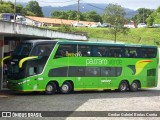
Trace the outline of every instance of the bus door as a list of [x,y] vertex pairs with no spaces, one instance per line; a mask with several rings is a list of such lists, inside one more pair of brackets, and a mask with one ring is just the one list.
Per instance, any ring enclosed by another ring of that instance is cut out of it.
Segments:
[[38,74],[42,73],[42,71],[44,67],[45,64],[44,63],[45,59],[42,58],[41,60],[34,60],[29,62],[28,65],[28,74],[27,72],[28,75],[26,76],[34,76],[30,78],[32,79],[30,79],[32,84],[31,87],[31,89],[35,90],[40,89],[42,89],[43,81],[43,77],[40,77]]
[[45,73],[42,73],[45,66],[49,57],[54,46],[54,44],[50,43],[46,43],[44,44],[39,44],[34,47],[31,53],[31,56],[38,56],[38,59],[33,60],[29,61],[28,62],[28,76],[33,76],[32,79],[33,88],[34,90],[39,89],[37,90],[43,89],[45,84],[44,83],[44,79],[45,81],[44,74],[43,76],[43,78],[41,74],[43,74]]

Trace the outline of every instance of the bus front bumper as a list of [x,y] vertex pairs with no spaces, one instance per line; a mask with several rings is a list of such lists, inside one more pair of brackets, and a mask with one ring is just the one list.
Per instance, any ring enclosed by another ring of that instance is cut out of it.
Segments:
[[23,91],[23,85],[21,85],[20,86],[19,81],[15,80],[9,80],[7,84],[7,88],[11,90],[22,91]]

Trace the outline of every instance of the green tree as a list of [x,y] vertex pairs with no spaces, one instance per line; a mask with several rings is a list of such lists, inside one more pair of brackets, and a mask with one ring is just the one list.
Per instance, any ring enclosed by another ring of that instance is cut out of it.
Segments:
[[142,23],[146,23],[147,18],[151,15],[153,11],[149,9],[144,8],[140,8],[137,10],[138,12],[133,18],[132,16],[132,20],[133,20],[137,23],[135,24]]
[[23,7],[21,4],[17,4],[19,5],[16,5],[16,13],[21,13],[19,14],[26,15],[27,14],[27,10],[24,8]]
[[157,24],[155,23],[160,24],[160,6],[156,9],[156,13],[154,14],[156,14],[154,20],[154,24]]
[[105,12],[103,15],[103,21],[106,22],[111,23],[109,24],[115,25],[116,21],[117,22],[121,24],[123,24],[125,19],[124,17],[126,13],[125,12],[123,8],[119,5],[115,4],[111,4],[111,3],[106,7]]
[[75,32],[76,31],[75,28],[71,27],[72,26],[62,24],[58,29],[58,31],[63,32]]
[[77,11],[73,11],[69,10],[68,12],[67,10],[67,15],[69,20],[77,20]]
[[0,13],[14,13],[14,5],[10,2],[2,2],[0,5]]
[[51,17],[54,18],[63,19],[67,19],[68,17],[67,13],[63,11],[54,11],[52,12],[51,13]]
[[26,6],[26,10],[31,12],[35,14],[35,15],[39,17],[43,17],[44,16],[41,8],[39,5],[40,4],[36,1],[33,0],[29,1],[29,2]]
[[154,22],[156,14],[156,12],[153,12],[146,20],[148,26],[152,26]]
[[124,10],[121,6],[116,4],[112,4],[110,3],[106,8],[105,12],[103,16],[103,21],[111,24],[112,26],[110,30],[109,28],[109,32],[114,35],[115,39],[114,40],[116,43],[118,33],[120,33],[127,34],[129,31],[129,29],[122,27],[124,26],[125,18],[125,14],[126,14]]
[[152,14],[150,14],[146,21],[147,23],[147,25],[152,26],[154,24],[160,24],[160,5],[157,9],[152,12]]
[[[0,13],[14,13],[15,12],[14,9],[14,4],[11,2],[2,2],[0,5]],[[22,5],[18,4],[16,6],[16,13],[19,13],[23,15],[34,15],[35,17],[35,14],[26,10]]]
[[52,12],[51,13],[51,17],[54,18],[58,18],[59,16],[60,14],[61,16],[61,11],[54,11]]
[[[51,12],[51,16],[52,18],[65,19],[73,20],[77,20],[77,11],[73,11],[69,10],[71,11],[55,11]],[[84,17],[82,13],[80,11],[79,16],[80,14],[80,20],[84,20]]]
[[25,15],[30,16],[36,16],[33,12],[29,11],[28,12],[27,10]]
[[87,21],[97,22],[101,22],[102,21],[102,17],[94,11],[90,11],[90,12],[83,13],[84,19]]

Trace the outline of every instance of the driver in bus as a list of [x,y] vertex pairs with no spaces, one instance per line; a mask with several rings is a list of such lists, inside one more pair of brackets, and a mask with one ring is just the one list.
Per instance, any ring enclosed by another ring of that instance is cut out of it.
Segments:
[[42,49],[41,47],[39,54],[37,55],[42,56],[46,53],[45,52],[43,48]]

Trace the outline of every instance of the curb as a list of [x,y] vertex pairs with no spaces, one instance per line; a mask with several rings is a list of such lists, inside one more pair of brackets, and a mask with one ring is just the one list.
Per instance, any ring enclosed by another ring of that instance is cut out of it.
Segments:
[[4,95],[0,95],[0,98],[8,98],[8,96]]

